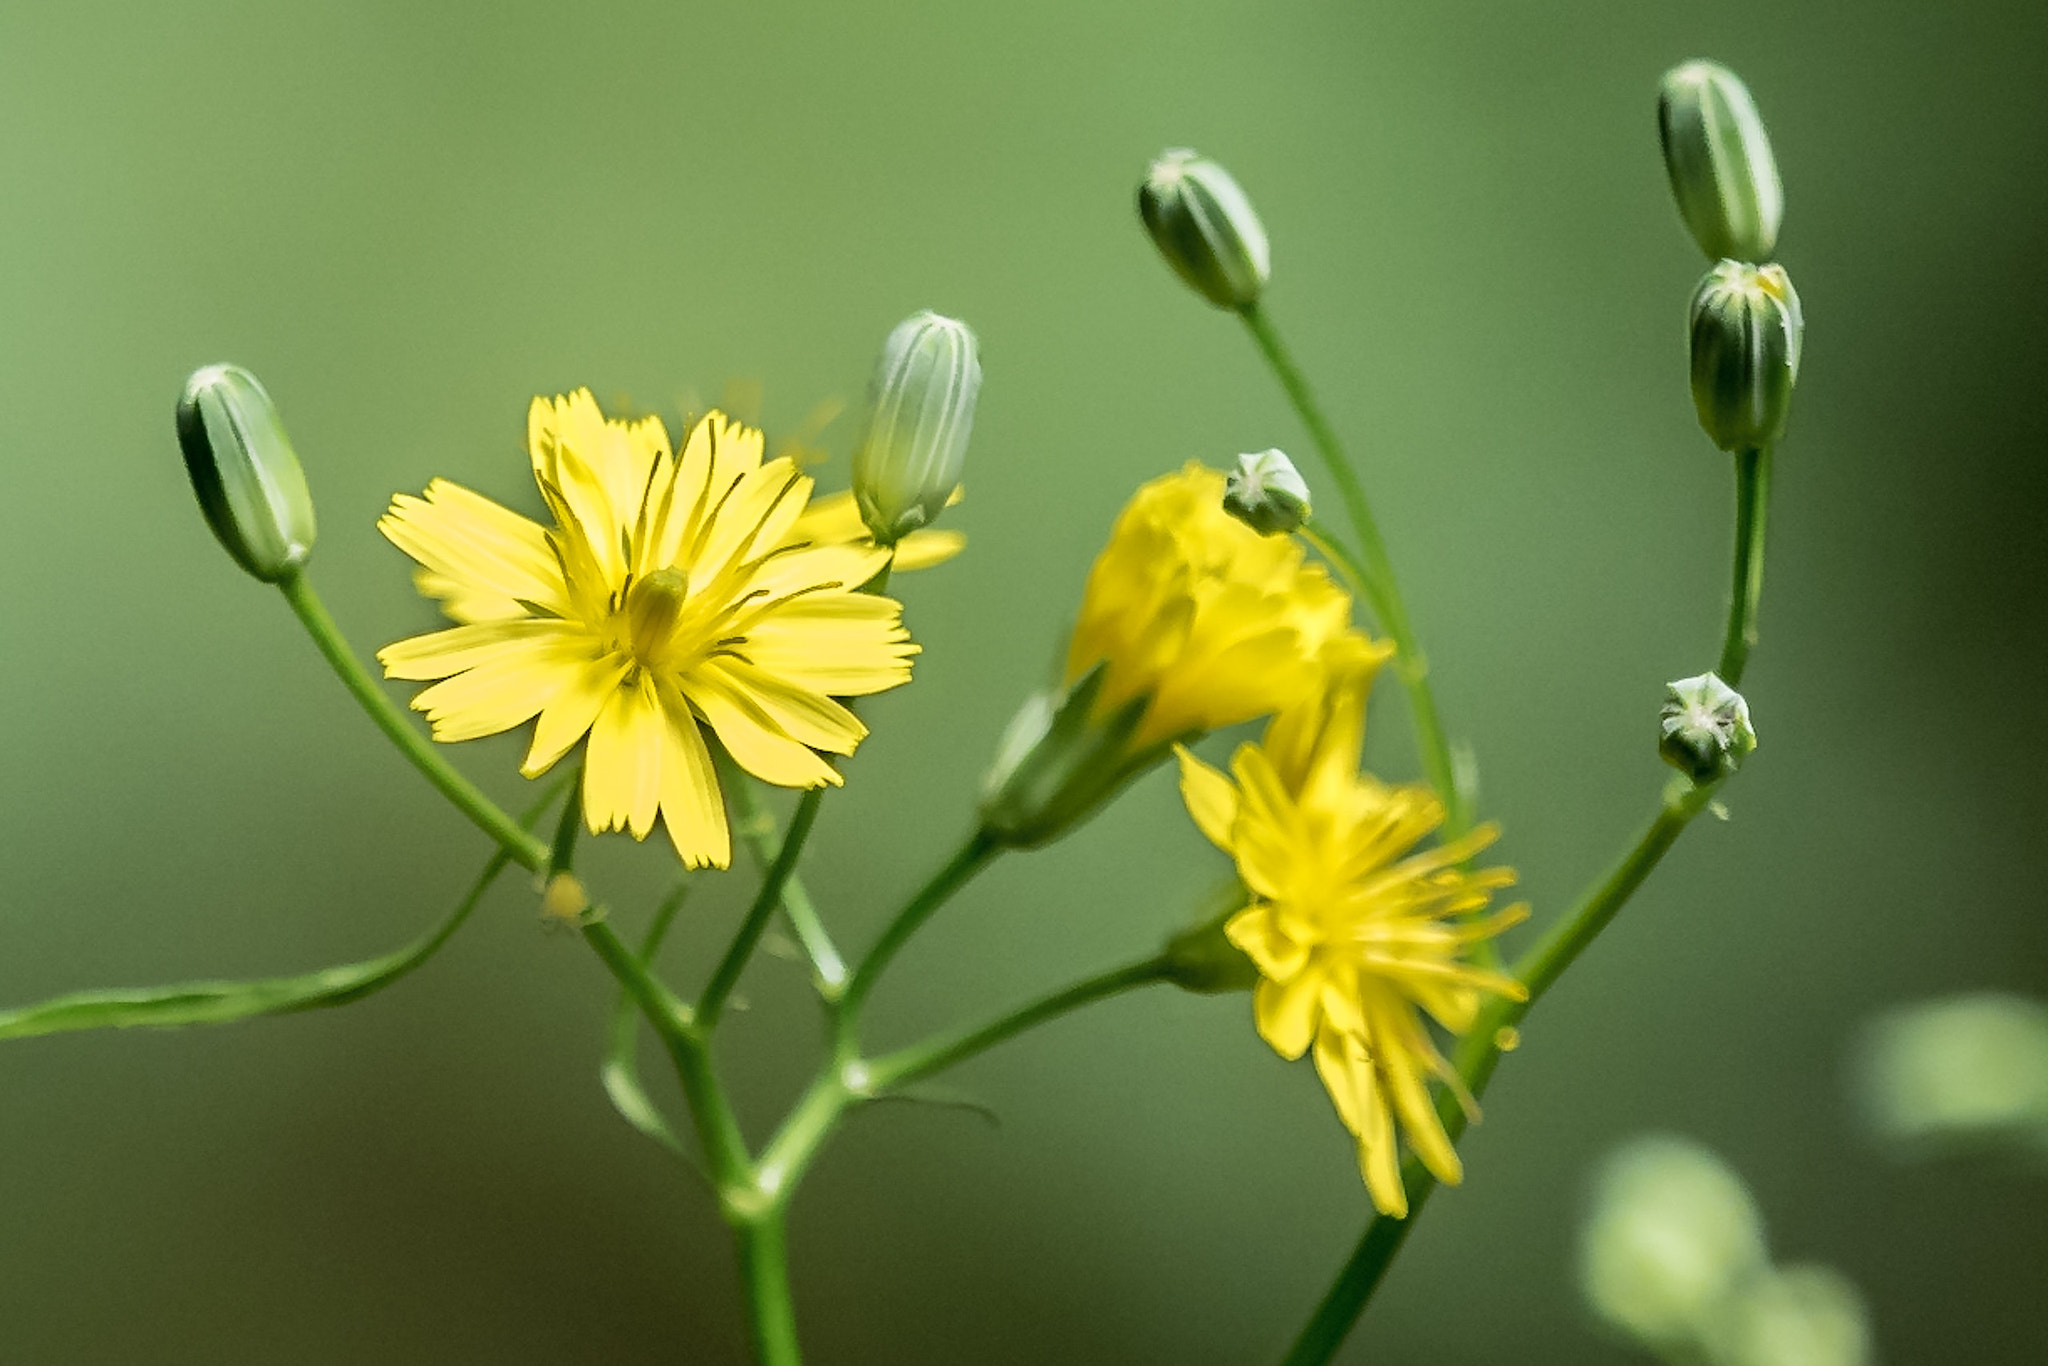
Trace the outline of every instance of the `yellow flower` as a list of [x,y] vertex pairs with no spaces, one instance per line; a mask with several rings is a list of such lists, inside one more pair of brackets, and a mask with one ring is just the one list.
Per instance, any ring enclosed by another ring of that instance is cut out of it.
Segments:
[[813,485],[787,458],[763,462],[761,433],[712,412],[697,423],[677,457],[658,418],[629,423],[605,418],[588,390],[531,405],[528,440],[535,478],[555,525],[547,529],[447,480],[435,480],[421,498],[398,494],[378,527],[421,565],[416,582],[460,626],[388,645],[379,656],[391,678],[439,681],[413,699],[439,740],[452,742],[497,733],[539,717],[522,773],[537,777],[588,733],[582,807],[590,830],[625,829],[644,839],[659,815],[686,866],[726,866],[731,842],[705,726],[742,767],[769,783],[805,789],[842,780],[821,754],[850,754],[867,731],[835,698],[875,693],[907,682],[914,653],[895,601],[857,592],[889,558],[871,545],[795,540]]
[[1483,993],[1525,998],[1521,984],[1463,961],[1466,946],[1495,934],[1527,915],[1520,905],[1475,920],[1495,889],[1512,884],[1514,874],[1503,867],[1468,873],[1459,866],[1496,838],[1492,827],[1422,853],[1410,852],[1444,820],[1441,804],[1425,787],[1390,787],[1358,771],[1369,672],[1338,670],[1323,695],[1276,718],[1262,744],[1241,746],[1231,762],[1235,781],[1181,749],[1181,789],[1194,821],[1208,838],[1232,856],[1252,899],[1224,928],[1260,971],[1253,1004],[1259,1033],[1290,1061],[1309,1050],[1340,1117],[1357,1141],[1361,1171],[1377,1209],[1398,1218],[1406,1215],[1395,1127],[1438,1179],[1455,1185],[1463,1170],[1428,1093],[1431,1076],[1443,1079],[1470,1103],[1421,1017],[1425,1014],[1455,1035],[1471,1027]]
[[1130,745],[1136,749],[1242,722],[1296,704],[1314,692],[1324,674],[1318,662],[1327,650],[1376,664],[1390,652],[1349,629],[1350,600],[1290,537],[1261,537],[1223,511],[1224,474],[1190,462],[1181,472],[1146,483],[1121,514],[1089,577],[1067,657],[1066,682],[1071,687],[1100,664],[1106,670],[1094,709],[1106,716],[1138,698],[1147,699]]
[[1170,743],[1303,704],[1316,695],[1329,668],[1342,666],[1368,675],[1393,652],[1389,644],[1369,640],[1349,626],[1350,600],[1290,537],[1264,538],[1223,512],[1225,477],[1192,462],[1178,472],[1143,485],[1120,515],[1087,581],[1059,691],[1031,699],[1013,722],[985,785],[983,829],[1012,846],[1033,846],[1055,838],[1093,810],[1122,783],[1162,759]]

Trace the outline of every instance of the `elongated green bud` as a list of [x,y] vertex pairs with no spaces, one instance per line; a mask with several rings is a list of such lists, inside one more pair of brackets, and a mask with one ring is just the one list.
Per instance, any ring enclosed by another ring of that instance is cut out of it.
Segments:
[[226,364],[203,367],[189,378],[176,409],[177,433],[190,478],[205,518],[225,549],[244,570],[263,582],[278,582],[308,559],[315,540],[314,510],[303,472],[269,395],[254,376],[242,368]]
[[879,544],[889,545],[936,520],[959,484],[981,380],[976,337],[965,323],[925,310],[897,325],[886,339],[872,382],[864,428],[852,461],[853,490],[862,518]]
[[1783,432],[1798,372],[1803,335],[1803,317],[1798,297],[1782,267],[1722,261],[1706,275],[1695,294],[1690,311],[1691,386],[1701,426],[1723,450],[1756,449],[1772,442]]
[[1286,534],[1301,528],[1311,514],[1310,493],[1307,484],[1286,454],[1278,449],[1240,455],[1235,469],[1227,475],[1223,511],[1263,536]]
[[1008,848],[1035,848],[1051,842],[1093,814],[1125,782],[1163,759],[1169,750],[1163,743],[1133,754],[1129,745],[1145,705],[1141,698],[1107,715],[1097,715],[1095,704],[1106,674],[1100,666],[1068,689],[1031,696],[1012,720],[998,744],[996,756],[983,781],[980,815],[983,831]]
[[1242,309],[1257,301],[1271,273],[1268,237],[1246,194],[1222,166],[1187,149],[1172,149],[1155,161],[1139,191],[1138,204],[1143,222],[1165,260],[1188,285],[1218,307]]
[[1678,208],[1690,232],[1709,259],[1729,258],[1755,262],[1770,260],[1784,212],[1782,184],[1765,127],[1745,84],[1732,72],[1714,62],[1693,61],[1673,69],[1663,77],[1659,101],[1659,128],[1667,169]]

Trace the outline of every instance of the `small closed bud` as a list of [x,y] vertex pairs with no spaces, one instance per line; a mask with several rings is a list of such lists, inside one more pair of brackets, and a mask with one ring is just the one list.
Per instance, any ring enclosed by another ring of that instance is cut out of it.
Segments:
[[1242,309],[1257,301],[1270,275],[1270,252],[1266,232],[1246,195],[1224,167],[1187,149],[1169,150],[1153,163],[1138,195],[1141,218],[1163,257],[1188,285],[1218,307]]
[[1770,260],[1784,212],[1782,185],[1766,130],[1746,86],[1734,73],[1711,61],[1693,61],[1673,69],[1663,77],[1659,100],[1659,128],[1667,169],[1678,208],[1693,237],[1709,259],[1729,258],[1757,262]]
[[888,546],[934,521],[958,488],[981,380],[977,340],[965,323],[925,310],[897,325],[886,339],[872,382],[865,425],[852,460],[853,490],[863,519],[878,543]]
[[175,411],[178,436],[189,475],[205,518],[223,546],[241,567],[263,582],[277,582],[308,560],[315,538],[314,510],[304,474],[268,393],[250,372],[232,365],[212,365],[196,371],[187,382]]
[[1714,781],[1734,771],[1758,745],[1744,697],[1726,685],[1714,672],[1670,683],[1661,713],[1660,754],[1699,785]]
[[1309,487],[1289,458],[1277,448],[1239,456],[1235,469],[1228,474],[1223,504],[1224,511],[1263,536],[1291,533],[1307,522],[1311,512]]
[[1724,259],[1707,274],[1696,291],[1690,310],[1691,387],[1700,424],[1722,450],[1760,449],[1782,435],[1798,373],[1803,335],[1803,317],[1798,297],[1785,271],[1777,265],[1757,266]]

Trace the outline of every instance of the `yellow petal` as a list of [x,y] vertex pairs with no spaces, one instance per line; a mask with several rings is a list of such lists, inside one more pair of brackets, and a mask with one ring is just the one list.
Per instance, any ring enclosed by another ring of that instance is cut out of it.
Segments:
[[437,683],[418,694],[410,704],[429,718],[436,740],[450,743],[502,732],[525,721],[546,706],[571,680],[588,653],[581,640],[544,642],[523,648]]
[[681,695],[669,687],[659,690],[663,721],[661,729],[662,776],[661,809],[663,822],[685,868],[728,867],[731,859],[730,832],[713,762],[696,719]]
[[1259,983],[1254,994],[1255,1021],[1260,1035],[1282,1056],[1290,1060],[1299,1058],[1308,1047],[1314,1035],[1318,1005],[1319,983],[1313,970],[1306,970],[1285,983],[1267,979]]
[[662,718],[653,694],[653,686],[643,670],[631,683],[610,691],[590,731],[583,786],[584,816],[593,833],[625,828],[637,839],[644,839],[653,829],[662,791]]
[[937,566],[951,560],[966,547],[965,534],[955,530],[928,529],[912,532],[897,543],[892,568],[898,572],[913,572]]
[[1231,834],[1237,815],[1238,797],[1236,788],[1221,772],[1196,757],[1184,746],[1175,746],[1180,768],[1180,788],[1186,807],[1199,830],[1215,845],[1226,852],[1232,851]]
[[410,680],[439,679],[499,660],[516,658],[538,646],[587,638],[581,626],[557,619],[525,617],[516,620],[459,626],[391,643],[377,653],[388,678]]
[[540,526],[456,484],[438,479],[429,484],[423,497],[398,494],[377,527],[391,542],[422,565],[440,590],[433,596],[463,601],[470,620],[528,614],[527,601],[557,615],[567,612],[569,605],[560,569]]
[[794,686],[834,697],[869,695],[900,685],[911,678],[911,659],[918,651],[901,624],[899,603],[869,594],[833,593],[808,595],[782,604],[750,625],[739,651],[751,665]]
[[520,771],[531,779],[546,771],[591,728],[604,704],[620,684],[631,665],[629,657],[618,654],[606,654],[589,661],[566,680],[560,691],[541,712],[530,749]]
[[822,694],[742,659],[727,658],[708,661],[700,671],[720,680],[730,691],[742,693],[756,705],[777,730],[804,746],[849,756],[869,731],[850,710]]
[[755,698],[701,669],[680,681],[682,690],[741,767],[766,782],[784,787],[807,788],[843,783],[843,778],[815,752],[782,733]]

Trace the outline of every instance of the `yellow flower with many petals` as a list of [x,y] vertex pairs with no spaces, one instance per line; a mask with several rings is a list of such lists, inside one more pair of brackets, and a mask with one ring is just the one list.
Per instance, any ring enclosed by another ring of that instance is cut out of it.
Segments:
[[1232,779],[1181,750],[1181,786],[1189,811],[1204,835],[1233,857],[1252,900],[1228,920],[1224,931],[1260,970],[1253,1003],[1258,1031],[1281,1056],[1294,1060],[1309,1050],[1340,1117],[1356,1139],[1362,1175],[1378,1210],[1405,1217],[1396,1128],[1437,1178],[1455,1185],[1463,1170],[1428,1092],[1431,1077],[1443,1079],[1471,1104],[1422,1019],[1425,1014],[1455,1035],[1471,1027],[1483,994],[1526,997],[1519,982],[1465,962],[1464,949],[1525,917],[1520,905],[1479,918],[1494,890],[1514,881],[1507,868],[1467,871],[1460,866],[1496,837],[1492,828],[1424,852],[1412,852],[1444,819],[1441,803],[1427,788],[1389,786],[1358,770],[1369,674],[1339,671],[1321,696],[1276,718],[1262,744],[1241,746],[1232,760]]
[[545,528],[445,479],[394,500],[379,529],[422,566],[416,581],[460,626],[388,645],[379,656],[390,678],[439,681],[413,699],[442,741],[496,734],[538,717],[522,773],[537,777],[588,734],[582,808],[590,830],[624,829],[644,839],[659,815],[686,866],[723,866],[730,862],[730,836],[705,727],[741,767],[770,783],[803,789],[841,781],[824,754],[850,754],[867,731],[835,698],[875,693],[907,682],[914,653],[895,600],[858,592],[888,561],[888,553],[866,544],[799,538],[813,483],[786,458],[764,462],[761,433],[712,412],[696,423],[678,456],[657,417],[630,423],[606,418],[587,390],[531,404],[528,432],[533,472],[555,525]]
[[1120,515],[1089,576],[1058,691],[1030,699],[1007,733],[987,782],[982,811],[985,831],[1009,845],[1032,846],[1057,837],[1094,809],[1121,784],[1164,758],[1171,743],[1306,703],[1318,692],[1330,667],[1343,667],[1367,676],[1393,652],[1349,626],[1350,600],[1290,537],[1263,538],[1222,510],[1226,478],[1219,472],[1194,463],[1143,486]]

